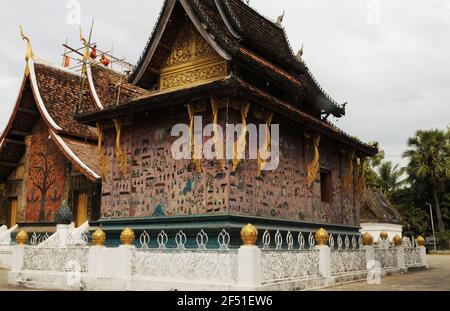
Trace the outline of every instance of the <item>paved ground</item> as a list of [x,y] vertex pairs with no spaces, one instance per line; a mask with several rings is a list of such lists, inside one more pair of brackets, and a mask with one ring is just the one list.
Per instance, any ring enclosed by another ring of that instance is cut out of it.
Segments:
[[[431,268],[427,270],[414,270],[402,275],[389,276],[382,279],[382,285],[370,285],[365,282],[359,282],[331,288],[323,290],[328,291],[414,291],[437,291],[439,290],[450,291],[450,256],[435,255],[426,257]],[[19,291],[24,289],[15,288],[7,286],[7,270],[0,270],[0,291]]]
[[427,256],[427,261],[430,267],[428,270],[411,270],[406,274],[385,277],[381,281],[381,285],[369,285],[366,281],[325,289],[325,291],[450,291],[450,256],[435,255],[431,256]]

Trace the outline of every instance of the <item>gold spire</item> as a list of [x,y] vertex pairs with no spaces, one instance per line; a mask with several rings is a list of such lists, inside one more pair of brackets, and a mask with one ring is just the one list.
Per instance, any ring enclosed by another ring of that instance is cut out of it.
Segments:
[[25,60],[28,62],[30,59],[34,59],[35,57],[35,56],[32,49],[31,41],[25,34],[23,30],[23,28],[20,24],[20,30],[22,39],[27,42],[27,49],[25,57]]
[[89,44],[88,42],[83,35],[82,29],[80,25],[80,41],[82,42],[84,49],[83,57],[83,61],[87,61],[89,57]]

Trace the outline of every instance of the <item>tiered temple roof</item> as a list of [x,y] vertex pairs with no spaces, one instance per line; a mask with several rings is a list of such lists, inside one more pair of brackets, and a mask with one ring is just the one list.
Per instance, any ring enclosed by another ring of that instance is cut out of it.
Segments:
[[[325,93],[314,78],[300,56],[295,56],[290,46],[284,29],[278,24],[264,17],[240,0],[166,0],[154,30],[134,70],[129,77],[129,82],[136,87],[126,85],[127,92],[120,100],[104,97],[105,106],[93,111],[81,113],[76,118],[81,122],[92,125],[99,121],[183,103],[187,100],[207,99],[212,96],[239,96],[256,102],[269,110],[275,111],[288,118],[352,147],[361,153],[370,155],[377,153],[375,149],[346,134],[321,116],[332,115],[339,118],[345,115],[345,107],[338,104]],[[167,90],[163,90],[159,87],[162,70],[179,35],[187,23],[192,23],[196,30],[221,58],[229,62],[229,74],[205,84]]]
[[[35,58],[27,61],[27,68],[14,109],[7,126],[0,139],[0,180],[5,180],[18,165],[25,152],[26,147],[25,138],[29,135],[39,119],[43,120],[49,129],[49,137],[78,171],[92,181],[100,180],[97,146],[98,137],[97,130],[93,127],[82,124],[75,120],[74,115],[78,112],[94,111],[109,105],[102,102],[112,103],[117,93],[117,85],[122,80],[126,81],[126,77],[97,64],[90,64],[86,81],[82,90],[82,77],[80,73]],[[123,82],[120,100],[126,100],[136,95],[142,95],[146,91]]]

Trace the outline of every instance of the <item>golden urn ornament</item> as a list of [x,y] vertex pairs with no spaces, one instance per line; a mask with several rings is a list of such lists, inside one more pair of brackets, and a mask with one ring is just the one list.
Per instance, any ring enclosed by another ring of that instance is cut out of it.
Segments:
[[241,238],[244,244],[244,246],[252,246],[256,245],[257,240],[258,236],[258,231],[256,227],[251,224],[246,224],[241,231]]
[[315,238],[316,244],[320,246],[324,246],[328,244],[329,240],[329,235],[327,231],[323,228],[320,228],[315,234]]
[[367,232],[362,235],[362,237],[363,245],[366,246],[372,246],[374,241],[374,239],[372,235],[368,232]]
[[18,244],[22,246],[25,245],[28,239],[28,233],[23,230],[16,235],[16,240]]
[[425,239],[421,236],[419,236],[416,241],[417,241],[417,245],[420,246],[425,246]]
[[125,228],[121,234],[120,239],[123,245],[133,245],[135,240],[135,235],[133,230],[129,228]]
[[385,231],[384,231],[380,233],[380,236],[381,240],[385,241],[386,240],[388,239],[388,233]]
[[394,245],[398,247],[402,245],[402,238],[398,235],[396,235],[393,239]]
[[92,236],[92,242],[93,246],[104,246],[105,244],[106,239],[106,235],[104,231],[101,229],[99,229],[95,231]]

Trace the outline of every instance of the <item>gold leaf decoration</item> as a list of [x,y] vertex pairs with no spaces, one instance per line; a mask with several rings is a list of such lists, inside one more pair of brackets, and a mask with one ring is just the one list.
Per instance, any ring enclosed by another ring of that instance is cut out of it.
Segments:
[[123,151],[122,148],[121,143],[122,125],[120,120],[118,119],[114,119],[114,122],[116,130],[116,157],[119,163],[119,169],[123,177],[127,174],[127,162],[126,155]]
[[259,150],[258,155],[258,176],[261,176],[261,173],[267,164],[267,160],[270,155],[271,149],[271,130],[270,128],[272,123],[273,117],[273,113],[270,113],[265,119],[266,131],[265,135],[266,134],[264,146]]
[[221,142],[220,143],[218,125],[219,107],[219,103],[215,98],[211,98],[211,102],[213,114],[213,120],[214,140],[215,146],[216,158],[219,162],[220,167],[221,171],[225,171],[225,165],[224,152],[223,141]]
[[107,178],[108,167],[108,163],[106,158],[104,155],[103,145],[104,143],[104,135],[103,130],[101,125],[98,121],[97,123],[98,137],[98,158],[100,167],[100,171],[103,179]]
[[317,133],[313,135],[313,139],[314,155],[312,162],[308,165],[308,170],[307,168],[308,174],[308,185],[311,187],[316,179],[318,173],[320,168],[320,158],[319,147],[321,139],[321,135]]
[[242,132],[236,143],[234,145],[234,153],[233,166],[233,170],[236,171],[242,158],[244,157],[245,149],[246,149],[247,123],[247,118],[250,107],[250,103],[246,102],[245,103],[241,105],[241,109],[240,110],[241,114]]
[[354,170],[354,166],[355,152],[353,149],[352,151],[347,153],[348,159],[348,169],[347,173],[344,178],[344,188],[347,192],[348,191],[352,188],[353,184]]

